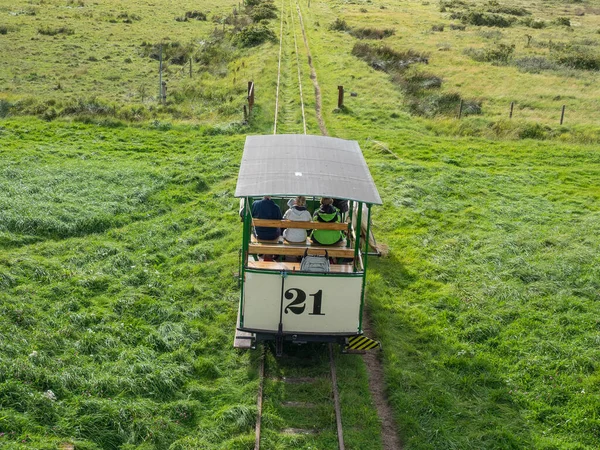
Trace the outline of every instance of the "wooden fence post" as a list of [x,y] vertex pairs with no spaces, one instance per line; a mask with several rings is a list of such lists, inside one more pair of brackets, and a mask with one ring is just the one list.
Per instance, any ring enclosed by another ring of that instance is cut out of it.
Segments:
[[247,96],[249,111],[249,113],[251,113],[254,103],[254,82],[252,81],[248,81],[248,91]]
[[459,108],[458,119],[461,119],[462,115],[463,107],[463,100],[461,99]]
[[511,120],[513,116],[514,102],[511,102],[510,106],[510,110],[509,117]]
[[563,105],[562,108],[560,121],[560,125],[563,125],[565,111],[566,105]]
[[343,108],[344,98],[344,87],[340,85],[338,85],[338,107],[339,109]]

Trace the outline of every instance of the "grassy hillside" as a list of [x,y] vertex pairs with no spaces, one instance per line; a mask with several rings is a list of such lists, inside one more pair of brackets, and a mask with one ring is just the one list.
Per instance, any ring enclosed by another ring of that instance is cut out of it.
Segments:
[[[4,448],[56,448],[61,442],[74,442],[77,449],[252,448],[257,380],[255,356],[230,348],[238,291],[235,277],[240,236],[233,190],[245,133],[271,133],[275,91],[276,45],[268,40],[255,48],[238,45],[239,24],[229,24],[235,2],[100,3],[45,0],[37,2],[0,2],[0,41],[6,50],[0,65],[0,268],[0,445]],[[323,95],[325,119],[330,135],[359,140],[385,204],[374,212],[377,239],[389,246],[389,255],[370,264],[368,306],[383,352],[388,392],[406,449],[592,449],[600,447],[598,376],[599,153],[597,143],[597,69],[577,67],[561,54],[596,55],[599,4],[586,3],[356,2],[312,1],[301,6]],[[360,359],[337,356],[348,448],[380,448],[378,426],[366,386],[366,371]],[[144,51],[158,43],[196,43],[191,80],[185,66],[168,62],[169,97],[165,106],[156,103],[157,61]],[[267,448],[328,448],[320,437],[281,441],[271,435]],[[249,125],[241,124],[247,79],[256,80],[257,104]],[[308,70],[302,70],[310,133],[318,133]],[[477,26],[469,22],[479,12],[506,17],[511,26]],[[481,107],[481,113],[454,119],[457,98]],[[379,42],[358,38],[358,29],[395,30]],[[504,60],[480,61],[487,49],[511,48],[515,49]],[[539,73],[523,72],[519,58],[544,57]],[[358,93],[337,110],[337,85]],[[389,58],[365,62],[381,45],[390,46]],[[428,60],[397,69],[404,56],[416,54]],[[557,107],[567,102],[566,126],[556,124]],[[176,21],[200,9],[208,20]],[[286,417],[275,410],[268,420],[276,428]],[[517,102],[513,121],[504,118],[511,100]],[[337,18],[347,22],[343,31],[329,28]],[[352,54],[356,43],[368,44],[369,50]],[[285,66],[293,70],[294,55],[288,51]],[[199,42],[211,42],[208,60]],[[267,26],[278,32],[277,19]]]

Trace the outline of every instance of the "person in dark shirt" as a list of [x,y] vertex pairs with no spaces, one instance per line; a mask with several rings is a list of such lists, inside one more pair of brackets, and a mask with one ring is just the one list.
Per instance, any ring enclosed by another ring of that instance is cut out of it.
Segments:
[[[253,218],[271,220],[282,220],[282,214],[278,205],[273,202],[269,196],[265,196],[262,200],[257,201],[252,204],[251,212]],[[276,240],[280,235],[280,228],[254,227],[255,236],[260,240]]]

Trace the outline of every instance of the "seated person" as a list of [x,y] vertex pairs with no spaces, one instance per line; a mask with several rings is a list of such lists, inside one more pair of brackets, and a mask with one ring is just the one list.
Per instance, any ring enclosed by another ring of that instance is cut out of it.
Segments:
[[341,214],[345,214],[349,209],[349,204],[348,200],[340,199],[333,199],[333,206],[337,208],[340,212]]
[[[320,208],[314,213],[313,218],[314,221],[329,223],[341,223],[341,215],[338,209],[333,206],[333,198],[322,198],[320,202]],[[331,245],[340,242],[343,238],[343,232],[336,230],[324,230],[314,229],[311,235],[312,240],[321,245]]]
[[[266,196],[261,200],[257,201],[252,204],[251,212],[253,218],[271,220],[282,220],[282,215],[279,206],[272,201],[270,196]],[[256,239],[269,241],[276,240],[280,235],[280,228],[260,227],[254,227],[254,232],[257,238]]]
[[[309,222],[313,219],[306,207],[306,198],[303,196],[299,196],[295,198],[294,205],[285,213],[283,218],[286,220],[297,221],[305,221]],[[307,236],[307,230],[303,229],[290,228],[283,230],[283,236],[288,242],[295,243],[305,243]]]

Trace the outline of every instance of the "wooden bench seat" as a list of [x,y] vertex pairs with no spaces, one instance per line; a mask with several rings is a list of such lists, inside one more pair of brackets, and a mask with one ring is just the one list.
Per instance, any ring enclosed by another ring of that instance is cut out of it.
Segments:
[[324,255],[326,250],[329,257],[354,258],[354,249],[345,247],[335,246],[300,245],[289,245],[254,242],[249,244],[249,254],[256,254],[279,255],[299,256],[303,256],[306,249],[308,249],[309,254]]
[[[250,260],[248,263],[248,268],[261,269],[273,270],[280,271],[286,271],[291,272],[300,270],[300,263],[290,262],[264,261],[256,261]],[[330,273],[353,273],[353,266],[350,264],[330,264]]]
[[304,221],[276,220],[258,219],[252,219],[252,225],[255,226],[271,228],[284,228],[307,229],[335,230],[340,231],[348,231],[350,224],[348,223],[339,223]]

